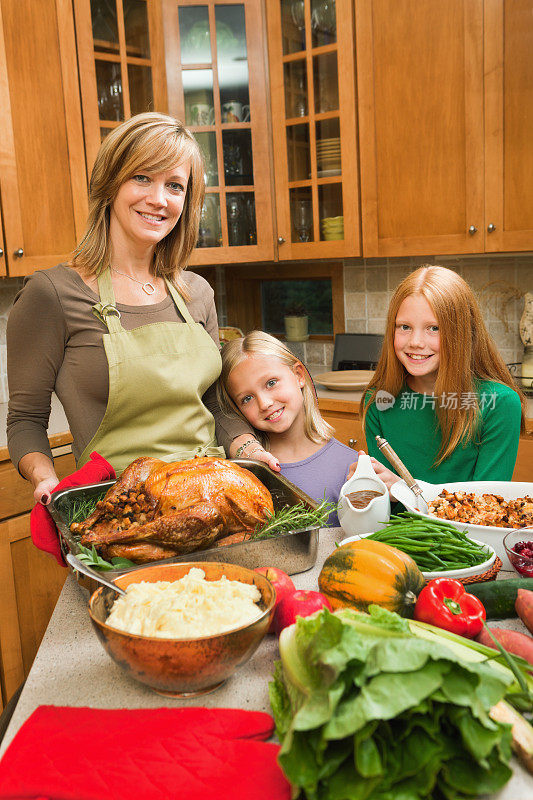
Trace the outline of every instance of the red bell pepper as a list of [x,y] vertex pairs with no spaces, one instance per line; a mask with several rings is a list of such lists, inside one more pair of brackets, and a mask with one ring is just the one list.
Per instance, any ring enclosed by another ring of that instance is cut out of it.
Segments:
[[482,629],[487,614],[481,601],[473,595],[466,593],[465,588],[460,581],[448,578],[437,578],[432,580],[422,589],[417,600],[414,613],[415,619],[469,638],[474,638]]

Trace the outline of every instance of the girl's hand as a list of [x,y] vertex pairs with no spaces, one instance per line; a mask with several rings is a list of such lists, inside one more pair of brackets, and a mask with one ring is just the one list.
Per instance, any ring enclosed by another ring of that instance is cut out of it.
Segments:
[[374,470],[378,476],[385,484],[389,490],[394,483],[400,480],[399,476],[394,473],[379,462],[375,458],[371,457],[372,467],[373,465]]
[[280,472],[280,468],[279,461],[269,452],[264,449],[258,440],[247,435],[242,435],[233,440],[230,446],[229,453],[231,458],[239,457],[251,459],[266,463],[274,472]]
[[[374,470],[380,479],[384,482],[389,490],[393,484],[399,480],[399,477],[383,465],[373,457],[371,457],[371,462]],[[349,480],[353,475],[357,466],[357,461],[354,464],[350,465],[346,480]],[[366,454],[364,450],[358,451],[358,455]]]

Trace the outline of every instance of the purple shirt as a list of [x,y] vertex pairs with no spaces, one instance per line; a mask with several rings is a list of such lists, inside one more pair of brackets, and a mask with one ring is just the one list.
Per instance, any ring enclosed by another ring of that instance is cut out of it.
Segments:
[[[358,460],[358,453],[332,437],[319,451],[303,460],[290,463],[280,463],[281,474],[301,489],[316,501],[321,502],[324,498],[337,504],[341,487],[346,481],[346,477],[349,466]],[[333,510],[328,520],[328,526],[333,527],[338,527],[339,523],[336,510]]]

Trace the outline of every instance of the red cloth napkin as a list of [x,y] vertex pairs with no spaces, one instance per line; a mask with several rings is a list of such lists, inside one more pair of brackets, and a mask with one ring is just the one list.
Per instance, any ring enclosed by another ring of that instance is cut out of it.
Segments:
[[0,800],[148,800],[170,800],[174,798],[197,800],[290,800],[290,785],[276,762],[279,745],[262,741],[273,735],[274,723],[267,713],[239,710],[189,707],[176,709],[118,710],[41,706],[27,720],[17,734],[0,763]]
[[[61,566],[66,566],[61,552],[57,528],[46,506],[37,502],[32,511],[30,517],[30,527],[32,540],[36,547],[53,555]],[[102,482],[116,477],[114,469],[111,464],[96,452],[91,452],[89,461],[77,471],[66,477],[55,487],[54,491]]]

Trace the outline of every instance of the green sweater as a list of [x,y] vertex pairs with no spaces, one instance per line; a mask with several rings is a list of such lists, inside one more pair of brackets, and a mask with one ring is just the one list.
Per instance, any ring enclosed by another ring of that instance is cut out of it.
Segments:
[[[436,468],[432,466],[441,445],[441,434],[435,409],[441,399],[414,392],[405,386],[396,398],[392,406],[378,403],[384,409],[380,411],[375,402],[369,406],[365,423],[365,431],[369,455],[373,456],[387,467],[393,469],[389,462],[377,447],[375,436],[379,435],[387,440],[415,478],[433,483],[440,483],[473,480],[512,480],[519,440],[521,417],[521,405],[519,395],[509,387],[493,381],[479,381],[478,386],[481,423],[476,436],[465,445],[460,445]],[[457,404],[472,402],[472,396],[464,395],[457,398]],[[443,401],[449,404],[455,401],[449,393]]]

